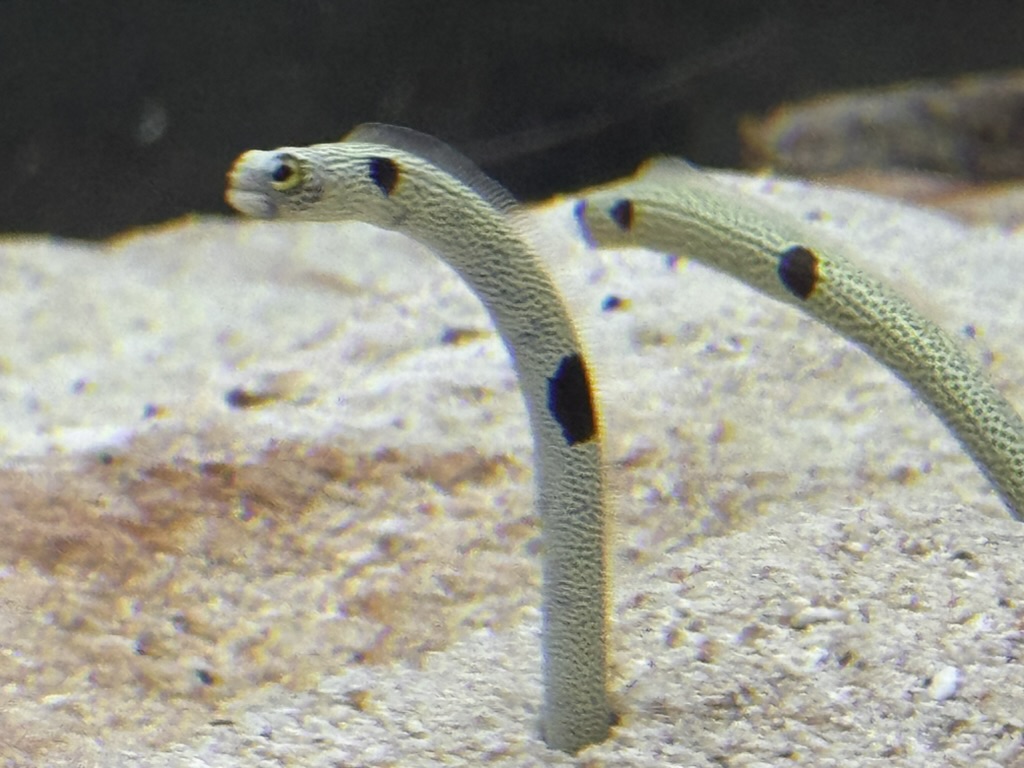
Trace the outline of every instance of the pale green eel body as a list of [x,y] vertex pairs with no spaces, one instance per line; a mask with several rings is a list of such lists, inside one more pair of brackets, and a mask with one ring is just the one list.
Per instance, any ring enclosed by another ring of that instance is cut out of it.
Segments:
[[527,407],[535,446],[536,495],[543,537],[543,642],[545,700],[541,724],[547,745],[571,753],[607,737],[611,715],[607,699],[605,518],[599,424],[583,351],[559,293],[534,252],[513,227],[511,197],[467,160],[434,139],[404,129],[372,125],[358,128],[339,143],[245,153],[237,161],[229,177],[227,200],[239,211],[258,218],[321,221],[357,220],[402,233],[428,246],[461,276],[484,304],[511,355]]
[[585,237],[593,244],[607,248],[638,247],[690,257],[734,277],[772,297],[794,305],[863,348],[908,384],[946,425],[991,482],[1016,520],[1024,515],[1024,421],[949,335],[923,316],[889,288],[856,267],[837,244],[829,243],[801,224],[718,182],[713,178],[680,160],[663,159],[650,162],[633,181],[587,195],[577,204],[576,213]]

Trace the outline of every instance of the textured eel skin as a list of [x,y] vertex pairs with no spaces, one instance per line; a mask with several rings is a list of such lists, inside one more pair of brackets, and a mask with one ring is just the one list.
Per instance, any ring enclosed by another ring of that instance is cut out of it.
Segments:
[[536,498],[543,529],[543,612],[544,702],[542,726],[547,745],[570,753],[606,738],[609,730],[606,643],[607,601],[604,504],[599,423],[583,349],[560,296],[537,256],[513,227],[514,201],[501,187],[481,173],[471,162],[438,141],[406,129],[377,125],[360,126],[339,143],[244,153],[229,174],[227,201],[240,212],[259,218],[316,221],[358,220],[402,233],[426,245],[455,270],[485,305],[512,358],[528,411],[535,447]]
[[1014,518],[1020,520],[1024,511],[1024,422],[954,340],[884,284],[857,268],[836,243],[828,243],[799,223],[728,188],[682,160],[667,158],[650,161],[630,183],[587,195],[577,203],[576,216],[586,240],[600,248],[639,247],[688,256],[740,280],[767,295],[796,306],[867,351],[909,385],[939,417],[994,486]]

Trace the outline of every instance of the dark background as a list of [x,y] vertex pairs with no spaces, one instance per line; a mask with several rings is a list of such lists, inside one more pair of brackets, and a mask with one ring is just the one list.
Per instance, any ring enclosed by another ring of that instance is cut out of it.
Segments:
[[334,140],[361,121],[395,122],[436,134],[465,151],[520,196],[531,199],[624,175],[651,153],[672,152],[715,167],[741,164],[736,129],[739,116],[763,114],[774,105],[829,90],[885,84],[904,79],[1019,67],[1024,63],[1024,3],[1015,0],[840,2],[638,0],[634,2],[446,0],[0,0],[0,230],[97,237],[194,211],[228,212],[221,198],[224,175],[235,156],[245,149]]

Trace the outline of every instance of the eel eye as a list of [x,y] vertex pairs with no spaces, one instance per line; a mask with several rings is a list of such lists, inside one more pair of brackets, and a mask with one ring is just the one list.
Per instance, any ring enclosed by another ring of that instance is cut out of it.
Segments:
[[288,155],[282,155],[277,158],[276,163],[270,174],[272,186],[279,191],[286,191],[291,189],[298,185],[301,180],[300,168],[296,159]]

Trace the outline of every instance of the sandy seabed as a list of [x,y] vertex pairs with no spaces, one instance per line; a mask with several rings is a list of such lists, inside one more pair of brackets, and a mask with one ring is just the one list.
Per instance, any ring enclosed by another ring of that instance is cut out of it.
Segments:
[[[477,301],[435,257],[407,239],[367,227],[189,220],[96,246],[38,238],[0,241],[0,523],[0,766],[769,766],[1024,766],[1024,533],[940,423],[899,381],[857,349],[802,315],[698,265],[644,252],[596,253],[583,248],[564,200],[535,211],[536,227],[591,354],[603,416],[610,501],[614,512],[612,690],[621,721],[609,741],[571,757],[547,750],[539,737],[539,538],[532,506],[531,440],[509,359]],[[969,227],[945,217],[863,194],[735,175],[726,180],[841,239],[966,345],[1012,402],[1024,407],[1023,237],[995,227]]]

